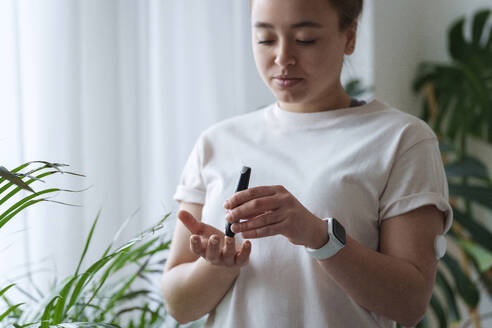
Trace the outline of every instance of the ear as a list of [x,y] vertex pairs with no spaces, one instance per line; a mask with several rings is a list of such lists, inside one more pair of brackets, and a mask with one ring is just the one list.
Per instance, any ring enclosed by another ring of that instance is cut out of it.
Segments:
[[347,39],[345,47],[345,51],[344,51],[346,55],[352,55],[355,50],[356,43],[357,31],[358,21],[356,20],[351,26],[347,28],[345,32]]

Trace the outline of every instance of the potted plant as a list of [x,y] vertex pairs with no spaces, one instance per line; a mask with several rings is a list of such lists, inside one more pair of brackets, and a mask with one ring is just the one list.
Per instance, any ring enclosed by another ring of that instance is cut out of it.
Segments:
[[[99,259],[87,265],[84,262],[99,216],[95,218],[77,266],[72,274],[44,290],[36,288],[39,295],[32,295],[24,292],[26,298],[25,302],[16,303],[9,298],[9,290],[16,288],[23,291],[15,282],[6,286],[0,286],[0,299],[3,304],[0,308],[0,326],[9,327],[162,327],[168,318],[158,287],[152,282],[151,275],[162,274],[165,257],[162,253],[169,248],[170,243],[160,232],[165,220],[171,214],[167,214],[158,223],[117,248],[112,247],[127,220],[108,247],[102,251]],[[48,188],[35,192],[30,185],[54,174],[69,174],[81,176],[64,170],[65,165],[45,162],[29,162],[10,171],[0,165],[0,229],[24,209],[37,203],[46,201],[62,203],[50,198],[53,193],[67,191],[59,188]],[[20,190],[27,190],[30,194],[18,200]],[[14,204],[7,207],[7,201]],[[29,169],[25,174],[20,172]]]
[[[492,145],[492,40],[491,11],[487,9],[475,13],[471,22],[470,38],[465,37],[465,24],[468,20],[463,17],[453,23],[448,33],[448,46],[451,62],[445,63],[425,62],[420,65],[414,84],[414,92],[424,95],[422,117],[433,128],[439,139],[449,185],[450,199],[454,214],[454,223],[448,237],[448,243],[452,243],[460,250],[458,255],[447,253],[438,268],[435,291],[431,301],[431,310],[436,317],[440,327],[447,327],[461,323],[466,327],[472,324],[476,327],[480,327],[480,320],[488,317],[491,313],[480,315],[477,311],[480,300],[480,284],[484,287],[486,293],[492,296],[492,233],[482,222],[492,220],[491,216],[478,218],[472,205],[477,204],[492,211],[492,183],[485,164],[469,153],[467,143],[471,137]],[[470,318],[464,323],[465,317],[459,307],[459,301],[466,306]],[[429,324],[429,319],[427,315],[418,326],[426,328]]]

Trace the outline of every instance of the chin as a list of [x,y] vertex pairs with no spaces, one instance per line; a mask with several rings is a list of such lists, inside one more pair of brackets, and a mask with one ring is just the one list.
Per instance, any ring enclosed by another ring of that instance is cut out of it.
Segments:
[[295,94],[288,92],[282,91],[280,92],[276,90],[273,92],[275,97],[279,102],[291,104],[295,104],[305,102],[306,97],[303,95]]
[[278,101],[286,103],[295,103],[302,102],[302,100],[306,97],[305,93],[300,90],[293,90],[279,89],[275,86],[270,86],[270,90]]

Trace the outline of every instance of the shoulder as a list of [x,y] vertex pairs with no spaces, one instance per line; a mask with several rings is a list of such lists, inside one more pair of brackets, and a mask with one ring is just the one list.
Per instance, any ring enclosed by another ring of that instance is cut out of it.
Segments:
[[370,112],[374,114],[374,123],[378,125],[381,132],[394,140],[398,141],[400,150],[404,150],[424,140],[437,140],[437,136],[429,125],[417,116],[407,113],[395,107],[377,100],[370,103],[374,106],[374,110]]
[[371,104],[375,110],[371,111],[378,114],[378,119],[382,120],[388,123],[390,128],[394,128],[409,129],[415,132],[420,132],[424,134],[429,137],[435,136],[435,134],[429,125],[424,121],[418,117],[409,113],[403,111],[395,107],[385,103],[378,100],[374,100]]
[[218,137],[225,137],[230,134],[238,135],[251,133],[255,129],[259,129],[264,119],[264,114],[267,109],[273,105],[267,105],[251,111],[246,113],[241,114],[228,118],[222,120],[213,124],[205,130],[202,133],[201,137],[204,139],[214,139]]

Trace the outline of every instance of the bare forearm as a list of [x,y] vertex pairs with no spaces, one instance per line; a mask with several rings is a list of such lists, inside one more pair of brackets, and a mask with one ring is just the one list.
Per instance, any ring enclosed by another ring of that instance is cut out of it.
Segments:
[[164,273],[162,280],[162,290],[166,303],[167,309],[172,316],[181,323],[185,323],[198,319],[213,310],[231,287],[240,272],[240,268],[228,268],[220,266],[215,266],[200,258],[194,262],[181,264]]
[[418,269],[410,263],[372,250],[361,245],[347,235],[347,242],[345,248],[331,258],[318,262],[344,289],[357,303],[370,311],[387,317],[404,325],[411,326],[424,315],[430,297],[429,288]]

